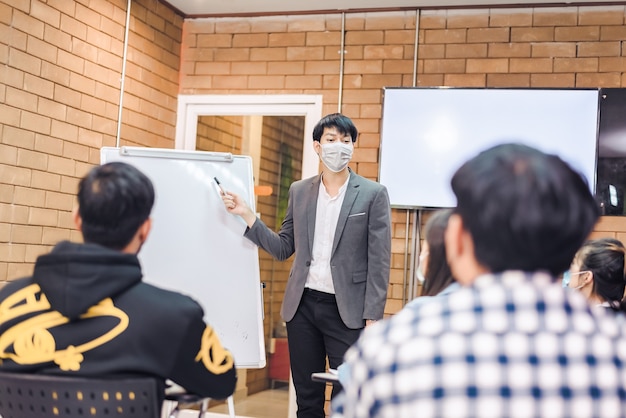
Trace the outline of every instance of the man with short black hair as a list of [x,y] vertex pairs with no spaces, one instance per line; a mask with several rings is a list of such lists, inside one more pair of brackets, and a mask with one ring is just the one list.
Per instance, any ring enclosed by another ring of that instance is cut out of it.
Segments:
[[445,236],[447,257],[454,277],[465,287],[414,309],[405,309],[390,319],[367,329],[346,355],[350,375],[342,401],[332,404],[336,417],[515,417],[542,416],[565,417],[620,417],[626,415],[626,330],[613,316],[591,311],[584,297],[562,288],[556,277],[567,269],[576,251],[591,232],[600,213],[584,179],[559,158],[520,144],[505,144],[488,149],[464,164],[452,177],[452,187],[457,199],[457,206],[449,221]]
[[116,162],[94,167],[79,183],[78,208],[74,213],[75,223],[83,235],[85,243],[60,242],[50,253],[37,258],[33,276],[10,282],[0,289],[0,371],[97,377],[145,375],[154,376],[161,385],[169,378],[189,391],[204,397],[225,398],[233,393],[236,381],[236,371],[232,354],[223,348],[215,331],[205,323],[201,306],[189,297],[144,283],[137,254],[148,236],[151,224],[150,217],[155,195],[151,181],[135,167],[124,163]]
[[[322,163],[322,174],[294,182],[290,187],[287,210],[279,231],[275,232],[266,226],[239,195],[227,192],[223,195],[224,206],[231,213],[239,216],[248,224],[244,235],[281,262],[295,254],[281,309],[281,316],[286,321],[291,369],[296,395],[298,418],[325,418],[325,384],[311,379],[313,373],[324,372],[327,364],[334,370],[340,365],[346,350],[356,341],[362,329],[383,317],[389,281],[391,253],[391,213],[387,191],[384,186],[356,174],[348,166],[353,154],[358,131],[352,120],[343,114],[335,113],[324,116],[312,131],[313,146]],[[332,396],[339,394],[340,386],[334,385]]]

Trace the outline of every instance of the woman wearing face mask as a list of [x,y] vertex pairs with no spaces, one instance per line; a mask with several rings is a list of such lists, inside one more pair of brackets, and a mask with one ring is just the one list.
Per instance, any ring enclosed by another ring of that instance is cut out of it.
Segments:
[[[391,212],[387,191],[384,186],[358,175],[348,168],[358,133],[352,121],[344,115],[336,113],[323,117],[313,129],[313,147],[322,162],[322,174],[294,182],[290,187],[288,206],[284,220],[278,233],[271,230],[260,220],[241,197],[227,191],[222,195],[225,206],[230,213],[241,216],[248,227],[243,235],[279,260],[284,260],[295,254],[280,313],[286,322],[291,366],[299,418],[324,417],[325,383],[311,381],[311,374],[325,371],[327,359],[331,368],[336,369],[342,361],[346,351],[357,339],[363,327],[383,317],[389,280],[391,251]],[[334,385],[333,396],[340,390],[340,385]]]
[[592,305],[614,309],[618,309],[624,294],[626,283],[624,275],[625,267],[625,247],[620,241],[612,238],[602,238],[588,241],[580,248],[571,264],[569,271],[565,273],[563,279],[564,287],[579,291],[584,294]]
[[417,277],[423,286],[421,296],[408,303],[405,307],[414,307],[422,304],[429,300],[428,296],[444,295],[452,292],[461,286],[453,279],[446,257],[446,252],[444,242],[444,235],[447,224],[452,211],[448,209],[437,211],[431,215],[425,226],[425,239],[420,252]]

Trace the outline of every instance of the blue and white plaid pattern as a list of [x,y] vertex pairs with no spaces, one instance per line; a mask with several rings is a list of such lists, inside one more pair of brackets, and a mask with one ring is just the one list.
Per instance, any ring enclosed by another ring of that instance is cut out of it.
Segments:
[[541,273],[533,274],[512,271],[497,275],[483,275],[472,285],[412,309],[404,309],[390,319],[366,328],[358,342],[345,355],[351,373],[343,395],[333,403],[333,417],[481,417],[626,417],[626,327],[610,313],[591,310],[582,294],[564,289],[549,276]]

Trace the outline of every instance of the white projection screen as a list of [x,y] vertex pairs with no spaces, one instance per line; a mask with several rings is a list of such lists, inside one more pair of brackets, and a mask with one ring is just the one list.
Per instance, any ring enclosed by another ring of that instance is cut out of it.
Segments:
[[509,89],[449,88],[384,88],[379,173],[379,181],[388,188],[391,203],[394,208],[437,208],[454,207],[457,203],[450,186],[451,177],[460,165],[483,150],[498,144],[513,142],[524,143],[546,152],[558,155],[586,178],[593,194],[595,188],[599,107],[599,89]]

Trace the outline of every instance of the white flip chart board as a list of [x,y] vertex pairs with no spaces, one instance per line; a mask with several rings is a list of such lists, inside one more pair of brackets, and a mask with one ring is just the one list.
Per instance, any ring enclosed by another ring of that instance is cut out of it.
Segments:
[[101,164],[119,160],[135,166],[150,178],[154,185],[156,196],[152,215],[152,230],[139,255],[145,282],[189,295],[201,304],[205,312],[205,320],[217,331],[223,345],[232,352],[237,366],[244,368],[260,368],[266,366],[263,327],[263,304],[257,247],[243,236],[246,225],[239,217],[229,214],[224,207],[214,177],[218,178],[224,188],[243,196],[254,211],[254,186],[252,161],[250,157],[221,153],[133,147],[103,147],[101,151]]

